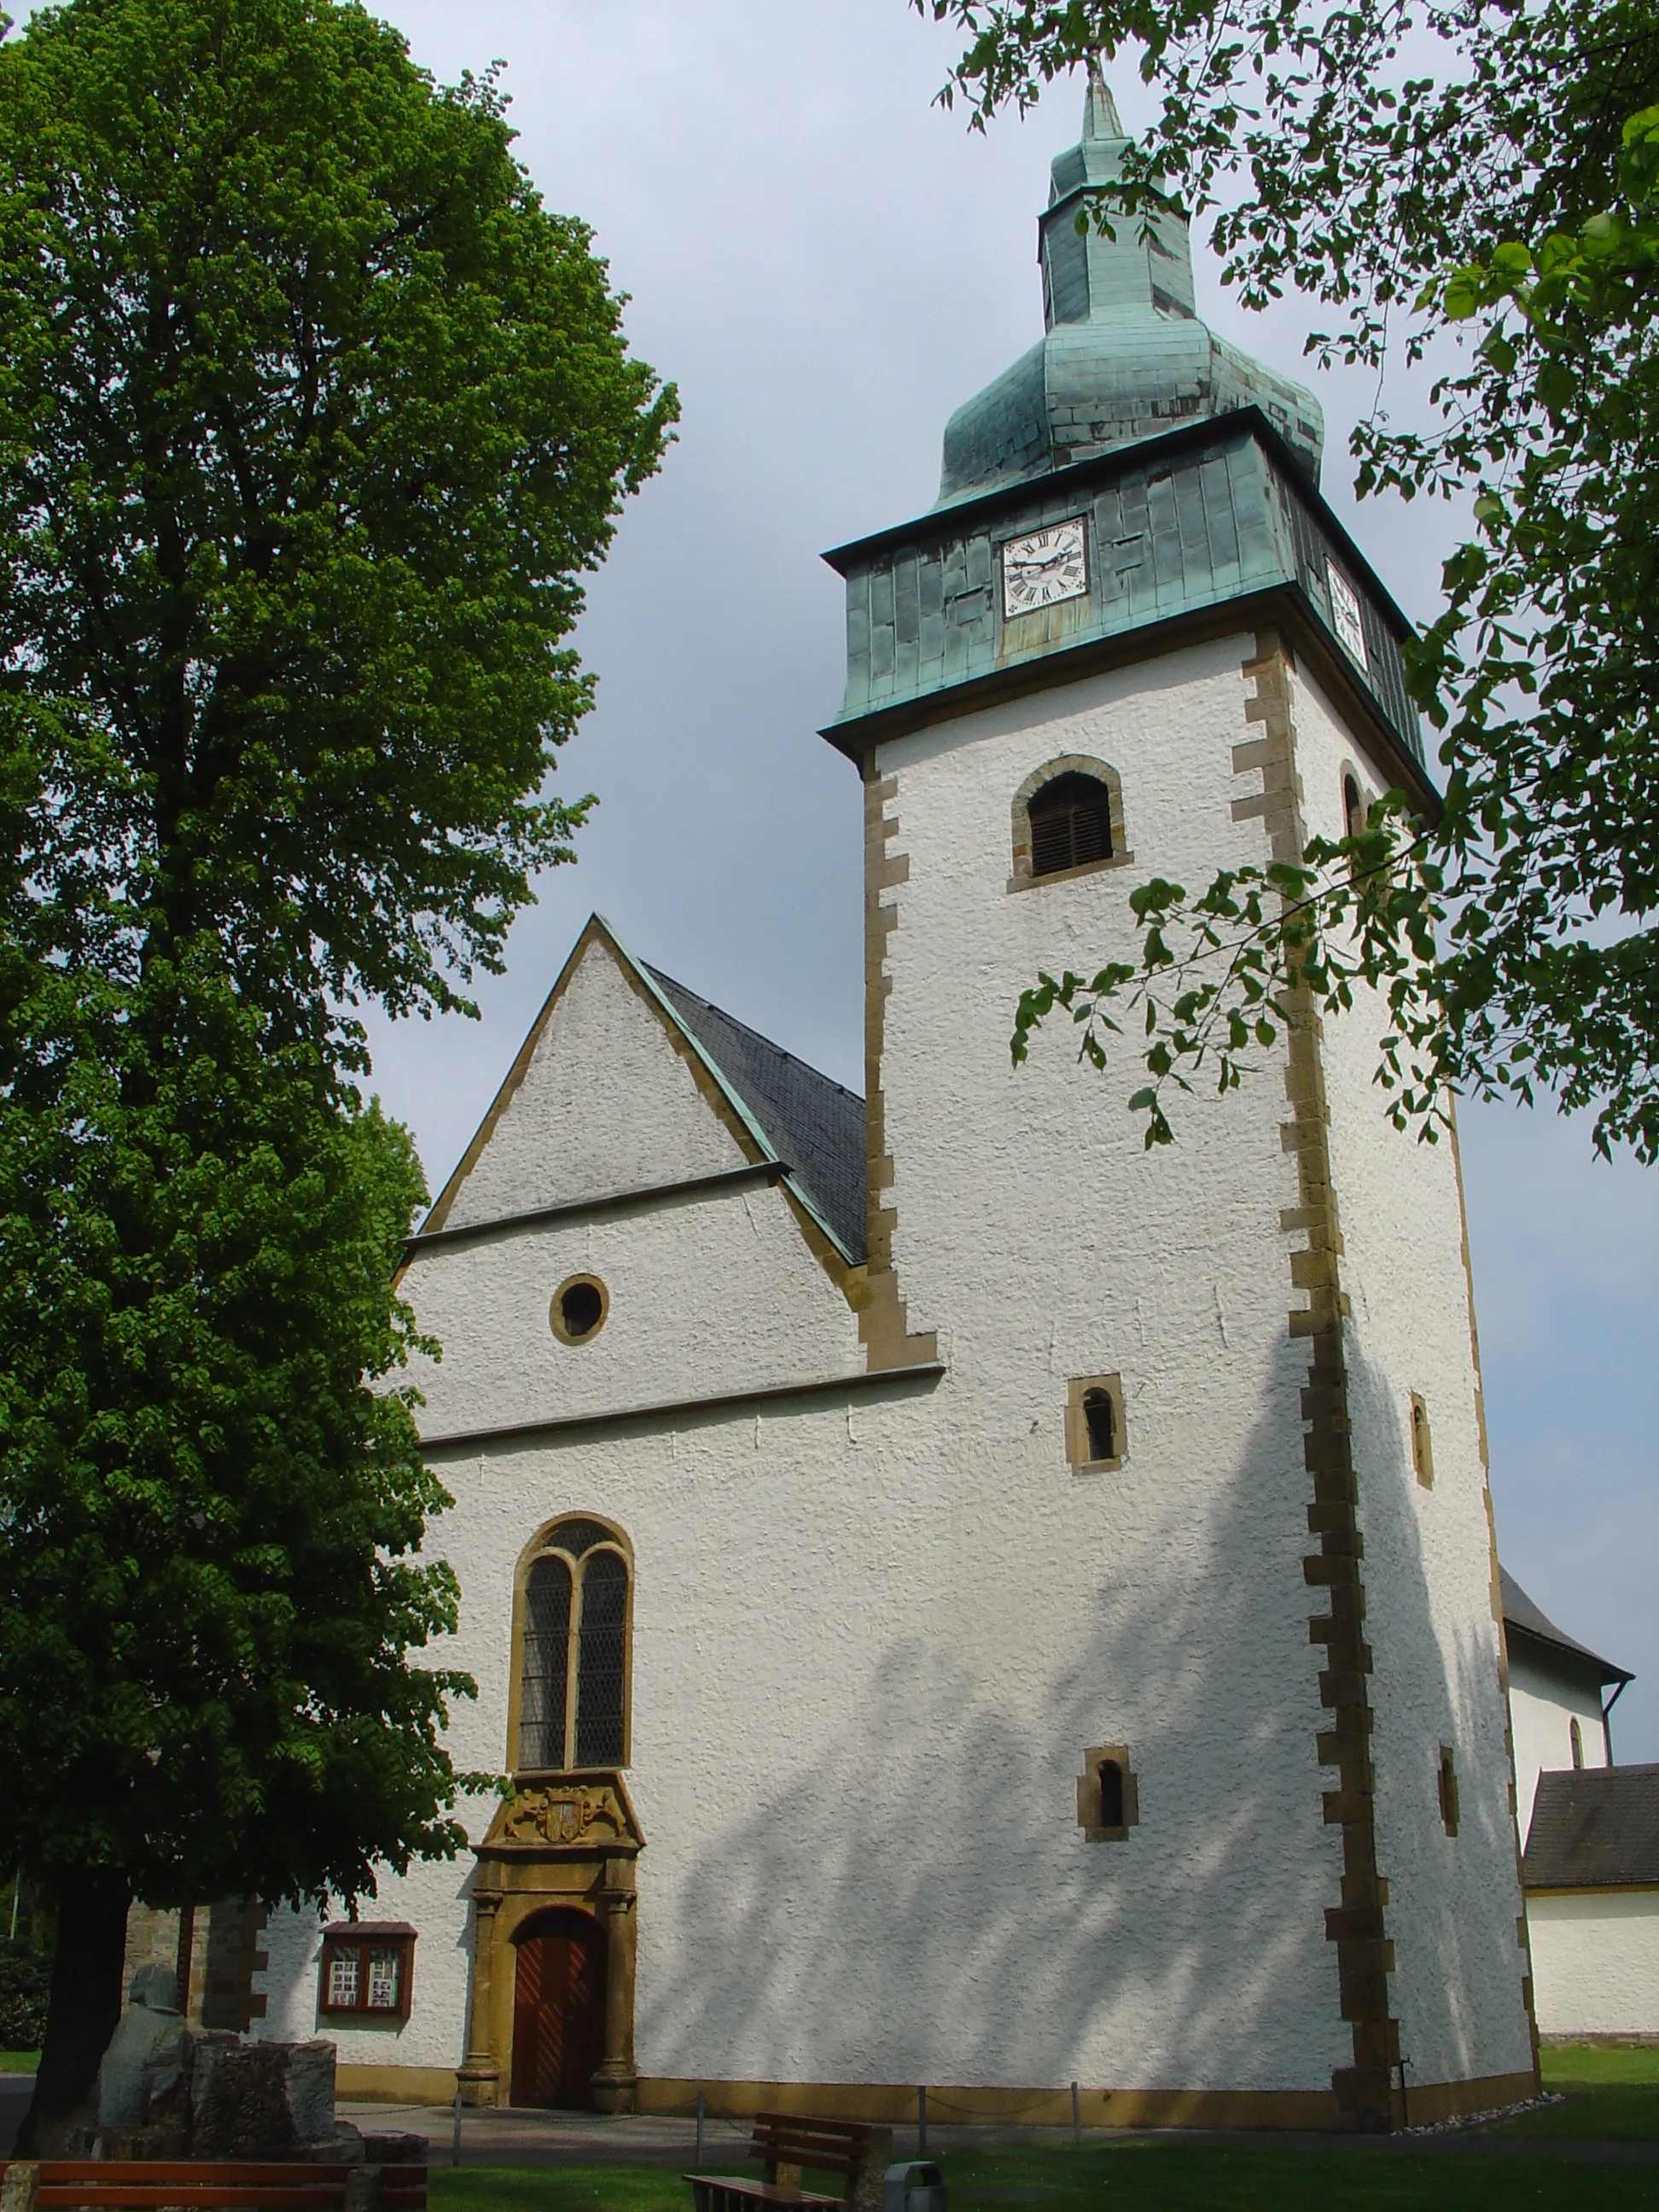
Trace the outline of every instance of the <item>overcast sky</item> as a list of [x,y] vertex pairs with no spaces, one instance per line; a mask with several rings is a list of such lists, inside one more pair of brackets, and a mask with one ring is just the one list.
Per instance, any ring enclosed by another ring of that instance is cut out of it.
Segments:
[[[415,1127],[434,1191],[449,1172],[589,910],[605,912],[632,948],[842,1080],[862,1089],[860,798],[855,771],[814,734],[839,704],[843,647],[841,589],[820,549],[921,512],[934,497],[945,416],[1041,334],[1035,226],[1052,153],[1077,137],[1081,86],[1059,88],[1035,116],[975,137],[931,103],[953,53],[949,37],[890,0],[398,0],[385,9],[441,78],[505,58],[521,154],[552,207],[585,217],[623,289],[634,347],[681,387],[684,422],[662,475],[629,510],[580,633],[600,702],[561,771],[568,789],[602,796],[577,866],[556,872],[513,935],[510,975],[482,991],[483,1021],[377,1030],[376,1082],[389,1107]],[[1629,1164],[1595,1164],[1583,1127],[1543,1115],[1465,1107],[1462,1131],[1501,1547],[1506,1562],[1560,1625],[1639,1674],[1614,1723],[1621,1759],[1659,1759],[1659,1178]],[[1324,379],[1328,494],[1409,613],[1432,613],[1445,518],[1351,499],[1343,457],[1347,427],[1373,396],[1369,380]],[[1200,260],[1200,312],[1258,355],[1298,375],[1305,319],[1294,302],[1265,321],[1234,311]],[[1146,114],[1135,84],[1117,84],[1127,121]]]

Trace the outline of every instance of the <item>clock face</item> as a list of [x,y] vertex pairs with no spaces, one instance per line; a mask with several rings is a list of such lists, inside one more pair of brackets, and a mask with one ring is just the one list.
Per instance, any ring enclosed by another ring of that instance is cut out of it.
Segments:
[[1079,520],[1062,522],[1004,544],[1001,552],[1005,617],[1012,617],[1085,594],[1088,586],[1085,527]]

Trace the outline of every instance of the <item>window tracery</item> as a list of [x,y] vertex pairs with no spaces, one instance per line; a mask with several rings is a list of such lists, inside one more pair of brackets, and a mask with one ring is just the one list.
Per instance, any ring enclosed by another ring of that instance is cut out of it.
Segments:
[[594,1519],[573,1517],[552,1525],[534,1547],[523,1577],[520,1611],[515,1767],[532,1772],[619,1765],[626,1764],[631,1613],[631,1565],[624,1541],[617,1532]]

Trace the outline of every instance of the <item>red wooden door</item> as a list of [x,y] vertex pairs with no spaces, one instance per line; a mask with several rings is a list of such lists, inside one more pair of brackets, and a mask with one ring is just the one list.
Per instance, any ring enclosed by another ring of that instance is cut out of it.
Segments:
[[597,1919],[581,1912],[560,1909],[537,1913],[518,1936],[511,2094],[514,2105],[565,2108],[591,2107],[591,2081],[604,2056],[605,1933]]

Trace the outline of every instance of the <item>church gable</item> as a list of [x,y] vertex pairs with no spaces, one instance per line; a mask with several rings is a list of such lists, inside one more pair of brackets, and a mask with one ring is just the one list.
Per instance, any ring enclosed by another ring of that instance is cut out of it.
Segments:
[[[636,962],[597,916],[584,932],[467,1154],[409,1252],[404,1291],[445,1349],[442,1363],[413,1362],[428,1442],[616,1417],[629,1409],[822,1381],[861,1370],[852,1246],[861,1251],[862,1102],[712,1006]],[[572,1291],[590,1309],[571,1318],[562,1302]]]
[[749,1136],[682,1038],[678,1040],[651,985],[597,917],[589,923],[539,1014],[480,1129],[424,1226],[428,1231],[460,1229],[529,1211],[721,1173],[765,1157],[763,1145]]

